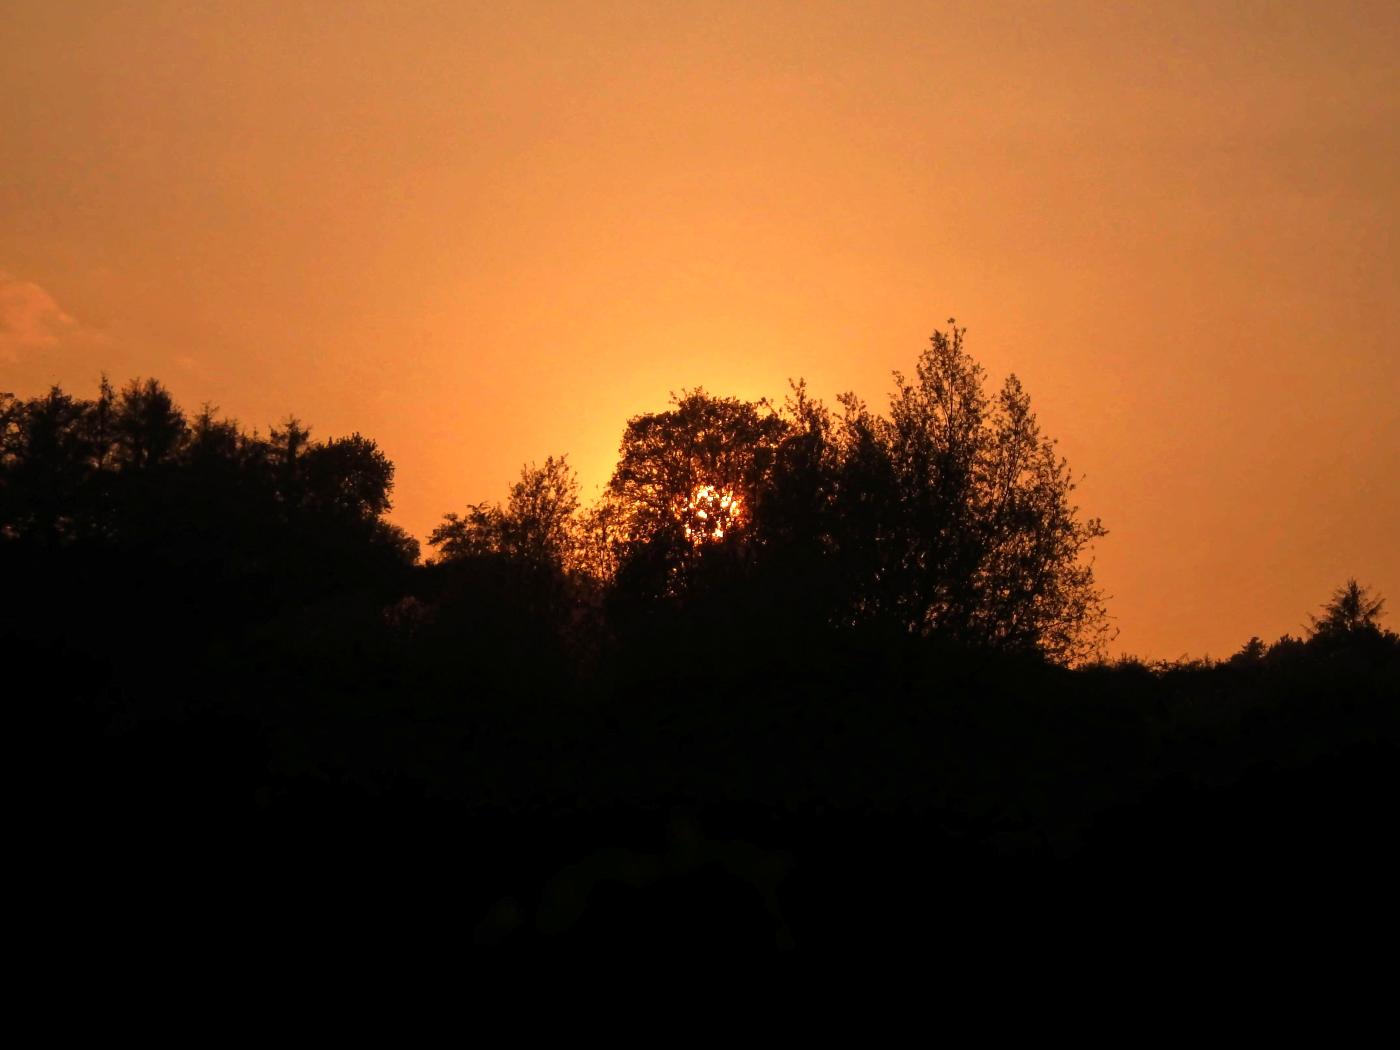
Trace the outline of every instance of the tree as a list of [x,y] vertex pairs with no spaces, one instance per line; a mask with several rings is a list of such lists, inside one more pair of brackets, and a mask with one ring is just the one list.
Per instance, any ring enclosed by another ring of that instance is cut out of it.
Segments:
[[[774,450],[784,434],[786,426],[765,401],[755,402],[709,396],[701,388],[672,397],[672,410],[635,416],[628,422],[620,448],[620,458],[609,484],[608,493],[618,501],[627,519],[629,541],[643,542],[660,533],[684,533],[688,526],[695,540],[711,537],[722,540],[722,526],[706,526],[709,504],[718,505],[728,495],[727,520],[735,521],[743,510],[729,510],[737,499],[739,508],[752,502],[770,466]],[[706,511],[706,518],[697,517],[697,511]]]
[[47,395],[20,402],[10,397],[1,404],[4,449],[0,456],[0,497],[0,534],[44,546],[59,546],[95,529],[95,522],[82,512],[88,507],[98,461],[85,424],[92,404],[73,398],[55,385]]
[[124,468],[146,470],[167,463],[178,454],[187,430],[185,418],[169,393],[156,379],[132,380],[122,391],[118,400],[115,422],[117,442]]
[[578,482],[566,456],[548,457],[542,468],[532,464],[522,467],[520,479],[511,489],[506,505],[483,503],[469,506],[464,515],[449,513],[428,540],[439,549],[443,559],[448,561],[495,555],[539,569],[561,572],[569,559],[574,539],[573,519],[578,507]]
[[875,415],[854,395],[843,395],[839,418],[810,402],[801,386],[789,408],[788,438],[780,448],[762,507],[762,530],[778,557],[802,542],[814,553],[826,578],[827,614],[835,624],[884,624],[912,634],[940,638],[961,646],[1038,654],[1063,663],[1089,656],[1101,646],[1107,625],[1102,599],[1084,555],[1106,531],[1097,519],[1081,520],[1070,498],[1075,486],[1067,464],[1040,430],[1028,396],[1013,374],[993,398],[985,392],[985,373],[964,348],[964,328],[935,333],[910,379],[897,372],[888,417]]
[[1257,636],[1252,636],[1241,648],[1226,661],[1228,665],[1238,667],[1250,667],[1260,665],[1267,655],[1270,648]]
[[1310,616],[1310,632],[1313,638],[1324,640],[1340,640],[1365,636],[1378,636],[1382,633],[1379,623],[1385,604],[1385,599],[1379,596],[1371,597],[1369,588],[1360,585],[1355,578],[1351,578],[1333,593],[1332,599],[1322,607],[1322,617]]
[[767,481],[778,446],[786,434],[787,425],[766,401],[753,402],[711,396],[699,389],[672,396],[672,409],[629,419],[621,443],[619,460],[608,486],[607,497],[613,507],[618,571],[625,586],[656,596],[684,591],[689,570],[716,547],[732,550],[743,544],[751,514]]
[[615,593],[646,602],[717,588],[718,605],[739,616],[741,601],[755,623],[891,630],[973,648],[1038,655],[1069,663],[1099,651],[1107,632],[1106,614],[1087,554],[1105,531],[1098,519],[1082,519],[1071,499],[1075,483],[1053,440],[1042,435],[1027,394],[1014,374],[989,396],[983,370],[964,348],[965,329],[935,332],[910,378],[897,373],[887,415],[878,415],[852,394],[843,395],[834,414],[796,383],[783,408],[686,391],[668,411],[630,419],[607,495],[604,519],[616,556]]
[[476,665],[493,667],[518,686],[551,668],[563,667],[564,636],[580,601],[573,566],[576,546],[577,479],[565,456],[550,457],[540,466],[526,464],[504,503],[482,503],[469,506],[463,514],[449,513],[428,538],[439,554],[428,571],[438,632],[453,639],[460,652],[474,652]]
[[394,466],[373,441],[356,433],[347,438],[335,439],[311,446],[300,458],[299,464],[304,483],[305,498],[310,507],[322,513],[354,520],[375,519],[391,508],[390,495],[393,486]]

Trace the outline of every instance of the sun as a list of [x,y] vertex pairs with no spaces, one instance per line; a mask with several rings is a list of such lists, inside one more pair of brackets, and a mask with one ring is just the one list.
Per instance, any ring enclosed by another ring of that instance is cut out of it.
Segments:
[[682,509],[681,517],[686,538],[696,545],[721,541],[745,521],[746,509],[743,499],[730,489],[705,484],[696,488]]

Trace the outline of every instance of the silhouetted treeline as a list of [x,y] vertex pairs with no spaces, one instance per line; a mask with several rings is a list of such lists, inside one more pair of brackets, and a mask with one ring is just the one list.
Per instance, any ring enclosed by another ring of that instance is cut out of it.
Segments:
[[1084,555],[1105,530],[1070,504],[1071,477],[1013,378],[992,398],[957,329],[939,334],[880,415],[848,396],[832,412],[798,385],[782,407],[690,392],[626,425],[617,469],[602,501],[585,509],[565,459],[526,468],[505,499],[448,514],[421,563],[415,542],[387,521],[394,466],[363,436],[317,441],[293,419],[259,436],[205,410],[190,419],[153,380],[95,396],[0,397],[0,642],[11,722],[24,748],[27,809],[48,884],[86,936],[133,922],[196,940],[267,928],[358,942],[430,929],[452,943],[764,947],[924,940],[991,950],[1006,937],[1109,920],[1125,936],[1156,936],[1223,917],[1265,933],[1282,901],[1305,926],[1304,890],[1339,913],[1366,907],[1396,873],[1383,835],[1396,789],[1400,640],[1382,626],[1383,602],[1351,580],[1324,605],[1303,638],[1251,639],[1225,661],[1151,665],[1102,657],[1106,615]]
[[[317,443],[294,418],[264,436],[244,433],[231,421],[218,419],[210,407],[188,420],[158,381],[134,381],[118,393],[104,381],[95,400],[78,399],[58,389],[27,402],[0,394],[0,570],[12,590],[44,605],[57,619],[91,616],[103,622],[103,631],[134,630],[158,648],[165,636],[150,631],[201,631],[217,625],[245,623],[340,592],[394,593],[405,585],[405,571],[417,558],[417,543],[385,519],[394,467],[370,440],[358,435]],[[33,625],[35,607],[8,603],[4,614]],[[77,606],[69,600],[78,594],[97,599]]]

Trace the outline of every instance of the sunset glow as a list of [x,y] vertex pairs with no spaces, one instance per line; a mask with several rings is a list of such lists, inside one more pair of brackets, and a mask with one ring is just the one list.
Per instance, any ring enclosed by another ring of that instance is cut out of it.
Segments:
[[[396,466],[392,519],[422,541],[450,509],[500,497],[524,463],[567,452],[588,505],[609,481],[625,421],[689,387],[779,403],[796,377],[829,403],[845,390],[879,406],[937,325],[956,315],[994,381],[1015,371],[1080,479],[1076,501],[1110,530],[1094,556],[1124,651],[1164,658],[1233,652],[1249,635],[1298,631],[1298,612],[1352,573],[1400,595],[1400,77],[1400,3],[1169,4],[876,2],[392,3],[63,4],[10,0],[0,34],[0,390],[33,397],[55,383],[90,398],[101,378],[158,377],[191,414],[204,402],[262,432],[295,412],[318,438],[370,434]],[[719,486],[685,508],[692,540],[717,540],[744,517]]]
[[24,809],[14,827],[19,909],[43,917],[39,967],[111,983],[114,958],[149,991],[163,958],[204,979],[290,959],[310,979],[357,960],[455,961],[467,953],[729,965],[771,953],[851,960],[931,954],[963,973],[1083,947],[1139,979],[1202,957],[1246,975],[1372,966],[1400,876],[1389,850],[1400,761],[1400,0],[4,0],[0,7],[0,652]]

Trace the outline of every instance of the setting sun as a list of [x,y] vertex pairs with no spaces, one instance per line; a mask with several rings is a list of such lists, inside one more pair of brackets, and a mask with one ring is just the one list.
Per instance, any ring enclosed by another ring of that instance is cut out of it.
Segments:
[[745,520],[743,499],[729,489],[721,489],[708,483],[697,488],[686,504],[681,514],[686,538],[696,545],[722,540]]

